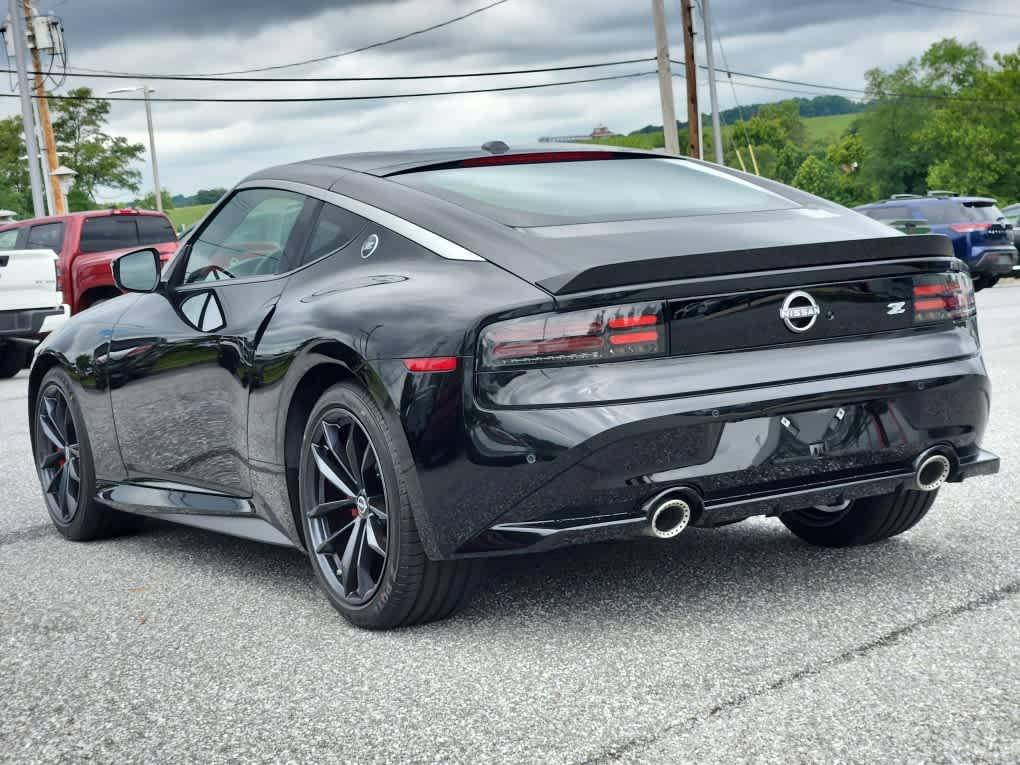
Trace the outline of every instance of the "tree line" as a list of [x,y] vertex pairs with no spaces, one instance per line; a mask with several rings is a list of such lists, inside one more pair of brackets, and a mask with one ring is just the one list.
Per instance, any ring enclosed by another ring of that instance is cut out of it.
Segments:
[[[804,123],[804,98],[754,106],[752,116],[724,128],[724,156],[728,166],[752,168],[752,149],[761,175],[786,183],[848,206],[883,199],[895,193],[923,194],[930,189],[948,189],[959,193],[994,197],[1003,204],[1020,199],[1020,51],[990,55],[977,43],[964,44],[951,37],[932,44],[924,54],[888,71],[878,68],[866,71],[867,95],[859,113],[836,139],[812,139]],[[663,146],[661,127],[657,132],[649,126],[627,136],[602,139],[598,142],[646,148]],[[711,131],[703,130],[706,157],[712,155]],[[686,123],[678,129],[681,147],[687,145]],[[828,109],[837,106],[841,96],[827,102]]]

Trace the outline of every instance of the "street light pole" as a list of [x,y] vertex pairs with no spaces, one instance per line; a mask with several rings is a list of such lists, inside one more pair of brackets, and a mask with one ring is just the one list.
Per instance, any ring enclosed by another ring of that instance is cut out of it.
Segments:
[[156,92],[146,84],[140,86],[108,90],[108,94],[124,93],[142,91],[145,108],[149,140],[149,148],[152,166],[155,196],[156,209],[162,213],[163,209],[162,193],[159,176],[150,99],[150,93]]
[[717,164],[724,165],[723,146],[723,140],[720,123],[716,78],[716,72],[714,64],[711,15],[710,10],[710,0],[702,0],[702,14],[704,25],[704,35],[706,50],[706,62],[708,70],[714,144],[714,151]]
[[9,0],[9,10],[16,57],[17,76],[21,105],[22,118],[28,161],[34,217],[43,217],[45,213],[39,151],[36,139],[34,115],[27,75],[27,63],[25,21],[20,0]]
[[151,109],[150,96],[151,89],[145,84],[143,87],[145,107],[148,129],[150,154],[152,166],[155,190],[155,198],[157,211],[163,213],[163,203],[155,145],[154,132]]

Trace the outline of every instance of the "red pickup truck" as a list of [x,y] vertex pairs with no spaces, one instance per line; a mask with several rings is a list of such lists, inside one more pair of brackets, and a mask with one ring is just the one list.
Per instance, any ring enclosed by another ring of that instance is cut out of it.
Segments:
[[57,253],[58,282],[65,303],[69,305],[71,314],[77,313],[100,301],[114,297],[121,294],[114,284],[110,263],[119,255],[141,247],[151,246],[158,250],[165,262],[173,255],[179,245],[172,223],[160,212],[128,209],[90,211],[14,222],[0,226],[0,250],[50,249]]

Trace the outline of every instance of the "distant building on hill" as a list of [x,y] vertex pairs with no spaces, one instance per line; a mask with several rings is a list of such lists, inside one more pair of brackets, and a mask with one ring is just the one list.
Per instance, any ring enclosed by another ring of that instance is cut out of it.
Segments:
[[594,139],[614,136],[618,135],[603,125],[595,127],[589,135],[559,136],[545,136],[538,139],[540,143],[547,143],[552,142],[561,143],[565,143],[587,141]]

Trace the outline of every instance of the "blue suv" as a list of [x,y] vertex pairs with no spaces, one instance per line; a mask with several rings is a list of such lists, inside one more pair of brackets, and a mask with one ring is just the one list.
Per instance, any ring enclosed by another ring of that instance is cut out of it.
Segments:
[[947,235],[952,241],[956,256],[967,264],[977,289],[993,286],[1001,276],[1014,273],[1018,263],[1017,249],[1013,244],[1012,226],[992,198],[959,196],[951,192],[932,191],[926,196],[907,194],[895,194],[888,200],[856,207],[857,211],[903,230],[906,224],[927,224],[932,233]]

